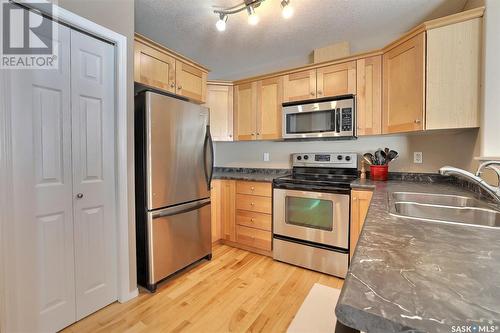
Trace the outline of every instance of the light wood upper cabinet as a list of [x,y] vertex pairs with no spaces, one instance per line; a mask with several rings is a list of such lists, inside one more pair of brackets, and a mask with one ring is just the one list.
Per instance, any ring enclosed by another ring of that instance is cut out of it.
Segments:
[[283,97],[283,77],[276,77],[260,81],[257,84],[257,139],[264,140],[268,140],[281,138],[282,134],[281,127],[282,120],[281,117],[281,113]]
[[479,127],[480,74],[481,70],[482,30],[482,17],[441,27],[427,31],[427,68],[426,103],[426,129],[442,129]]
[[235,136],[237,140],[256,140],[257,126],[256,118],[257,110],[257,82],[252,82],[250,83],[242,84],[234,87],[234,124]]
[[182,96],[198,101],[205,102],[206,100],[207,78],[207,73],[197,68],[187,64],[182,61],[176,60],[176,93]]
[[206,107],[210,108],[210,129],[212,137],[214,141],[233,141],[233,84],[214,82],[208,84],[207,89]]
[[137,40],[135,40],[134,53],[134,75],[135,81],[152,87],[156,87],[169,92],[175,93],[175,58],[168,55]]
[[134,80],[145,85],[182,96],[196,102],[204,103],[206,99],[207,79],[207,69],[180,55],[143,36],[136,34],[134,41]]
[[382,59],[381,55],[357,60],[356,65],[356,71],[357,81],[356,85],[357,109],[357,136],[381,134],[382,128]]
[[373,194],[373,191],[363,190],[353,190],[351,193],[351,211],[350,244],[350,257],[352,258],[357,243],[368,211]]
[[288,74],[283,76],[283,85],[284,89],[283,96],[283,102],[290,102],[303,100],[312,99],[316,98],[316,69],[311,69],[313,70],[309,70]]
[[425,73],[425,31],[398,45],[383,54],[383,133],[391,133],[417,131],[424,129]]
[[329,97],[350,94],[356,94],[356,61],[351,61],[349,62],[323,67],[317,69],[317,98],[325,97]]

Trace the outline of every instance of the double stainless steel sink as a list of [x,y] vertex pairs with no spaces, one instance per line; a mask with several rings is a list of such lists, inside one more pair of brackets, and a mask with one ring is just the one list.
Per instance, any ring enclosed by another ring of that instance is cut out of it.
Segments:
[[389,194],[389,209],[391,214],[396,216],[420,220],[445,223],[469,225],[469,226],[491,228],[500,228],[500,211],[494,208],[493,206],[470,197],[454,195],[434,194],[410,192],[394,192]]

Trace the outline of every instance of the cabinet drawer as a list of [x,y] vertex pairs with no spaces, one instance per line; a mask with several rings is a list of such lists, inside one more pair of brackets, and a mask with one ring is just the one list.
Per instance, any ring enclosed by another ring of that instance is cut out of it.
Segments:
[[237,242],[241,244],[268,251],[271,251],[271,247],[272,237],[270,231],[265,231],[257,229],[238,225],[237,227],[236,225]]
[[251,195],[241,194],[237,194],[236,199],[236,209],[247,210],[247,211],[258,212],[268,214],[272,214],[272,200],[270,197],[266,197]]
[[271,231],[272,220],[271,215],[242,210],[238,210],[236,214],[236,224],[239,225],[255,228],[268,231]]
[[237,181],[237,187],[236,192],[241,194],[245,194],[270,197],[272,196],[272,188],[270,183],[255,182],[243,181]]

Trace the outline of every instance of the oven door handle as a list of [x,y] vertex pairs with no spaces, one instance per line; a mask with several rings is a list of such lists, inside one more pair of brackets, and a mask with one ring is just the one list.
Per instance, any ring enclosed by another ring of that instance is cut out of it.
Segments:
[[336,121],[336,126],[335,124],[336,129],[335,129],[337,133],[340,133],[341,114],[340,109],[341,108],[337,108],[336,111],[335,119]]

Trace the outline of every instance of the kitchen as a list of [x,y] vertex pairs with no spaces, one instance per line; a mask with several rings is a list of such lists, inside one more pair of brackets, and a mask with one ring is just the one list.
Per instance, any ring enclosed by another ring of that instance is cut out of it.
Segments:
[[[58,2],[58,10],[20,4],[23,11],[44,12],[44,20],[58,26],[59,72],[42,69],[2,69],[1,165],[1,199],[0,332],[93,331],[282,332],[450,332],[462,329],[497,331],[500,324],[500,291],[495,272],[500,270],[498,241],[500,220],[499,195],[498,94],[500,65],[497,60],[500,4],[493,0],[414,0],[406,2],[321,1],[219,1],[170,3],[163,1],[94,1],[85,5],[77,0]],[[15,93],[32,84],[27,95]]]

